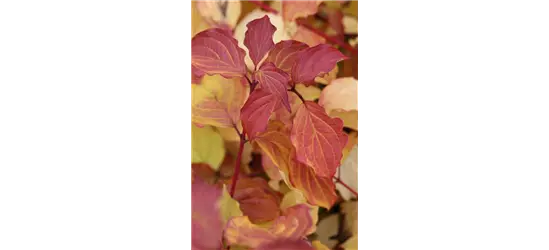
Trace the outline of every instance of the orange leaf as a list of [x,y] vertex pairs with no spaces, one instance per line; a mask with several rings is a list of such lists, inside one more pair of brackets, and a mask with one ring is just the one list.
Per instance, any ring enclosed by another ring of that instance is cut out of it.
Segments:
[[296,149],[297,160],[313,168],[316,175],[323,177],[332,177],[340,163],[342,156],[342,150],[347,141],[347,135],[342,131],[343,127],[343,121],[338,118],[330,118],[326,113],[323,107],[312,101],[307,101],[297,110],[293,123],[291,134],[291,140]]
[[337,200],[337,195],[335,191],[335,185],[331,178],[332,177],[323,177],[317,176],[312,168],[296,161],[293,161],[293,163],[289,169],[289,178],[292,185],[296,188],[303,192],[304,195],[310,204],[319,206],[330,209]]
[[263,244],[267,244],[282,240],[297,240],[305,237],[310,228],[313,224],[309,211],[310,208],[304,204],[300,204],[286,209],[285,214],[279,217],[267,228],[252,224],[247,216],[234,217],[228,221],[225,231],[225,237],[228,244],[236,244],[255,248]]
[[[256,178],[251,178],[245,177],[238,180],[233,198],[240,203],[240,208],[245,216],[249,218],[252,223],[262,223],[274,220],[280,215],[279,206],[282,198],[281,194],[271,189],[268,184],[264,179],[258,177]],[[226,183],[230,185],[230,179]]]

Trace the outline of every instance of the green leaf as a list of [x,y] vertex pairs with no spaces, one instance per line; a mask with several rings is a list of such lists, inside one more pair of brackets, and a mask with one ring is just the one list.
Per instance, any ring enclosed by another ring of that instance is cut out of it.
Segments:
[[214,170],[218,170],[218,169],[224,158],[225,154],[225,150],[223,140],[220,134],[219,134],[210,126],[205,126],[201,128],[193,124],[192,127],[192,163],[205,163],[210,165]]

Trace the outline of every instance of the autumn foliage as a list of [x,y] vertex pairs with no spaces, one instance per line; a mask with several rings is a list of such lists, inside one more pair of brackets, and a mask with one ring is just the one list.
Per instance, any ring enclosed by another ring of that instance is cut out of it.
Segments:
[[[263,3],[259,1],[243,2],[212,1],[193,3],[199,13],[193,13],[192,61],[192,173],[192,249],[203,250],[212,249],[327,249],[334,248],[356,249],[357,240],[356,235],[357,179],[357,76],[353,69],[357,54],[356,23],[345,24],[344,17],[354,17],[348,13],[349,3],[312,1]],[[323,238],[319,231],[323,221],[320,216],[328,217],[336,212],[345,215],[345,232],[336,243]],[[249,8],[247,16],[239,16],[245,5]],[[319,22],[324,25],[315,29]]]

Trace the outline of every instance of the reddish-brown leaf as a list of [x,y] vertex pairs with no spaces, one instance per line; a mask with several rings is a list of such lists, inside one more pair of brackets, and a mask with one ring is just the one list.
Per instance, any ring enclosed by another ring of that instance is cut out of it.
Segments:
[[249,178],[245,177],[238,180],[233,198],[240,203],[240,208],[245,216],[247,216],[253,224],[264,223],[276,219],[280,214],[279,206],[283,195],[271,189],[267,182],[263,179],[258,177],[254,178]]
[[250,57],[256,67],[263,58],[275,45],[273,41],[273,35],[277,29],[274,25],[271,24],[269,17],[266,14],[264,17],[254,20],[247,24],[248,29],[245,34],[244,44],[248,49]]
[[289,168],[289,178],[292,185],[298,190],[302,191],[307,200],[310,204],[319,206],[330,209],[337,200],[337,195],[335,191],[335,185],[331,177],[325,177],[317,176],[312,168],[293,159]]
[[291,133],[291,140],[296,149],[297,159],[301,162],[313,168],[316,175],[323,177],[332,177],[340,163],[342,156],[342,150],[346,144],[347,140],[347,135],[342,131],[343,127],[343,121],[338,118],[332,118],[327,115],[323,107],[312,101],[306,101],[298,110],[293,121],[293,125]]
[[263,132],[267,127],[268,122],[271,114],[276,104],[276,97],[271,93],[262,89],[257,89],[253,91],[244,105],[241,110],[241,118],[244,130],[247,134],[249,139],[251,140],[259,133]]
[[314,83],[314,80],[318,75],[330,72],[338,62],[347,58],[347,57],[338,50],[331,46],[326,44],[319,44],[319,45],[306,49],[299,53],[299,58],[293,66],[291,76],[294,83],[302,83],[308,85]]
[[315,249],[309,242],[305,240],[291,241],[284,240],[282,241],[277,241],[272,243],[261,245],[257,248],[254,250],[315,250]]
[[277,101],[285,107],[289,111],[291,111],[290,106],[287,88],[288,89],[289,85],[288,84],[289,78],[288,74],[283,71],[279,69],[271,62],[267,62],[262,64],[258,71],[254,74],[254,78],[259,82],[259,86],[263,89],[273,94],[277,97]]
[[200,73],[200,71],[210,75],[219,74],[226,78],[229,78],[246,75],[246,68],[244,60],[245,55],[245,51],[239,47],[237,42],[227,30],[216,28],[212,28],[198,33],[192,40],[192,64]]
[[202,250],[209,249],[220,249],[222,242],[223,228],[220,211],[216,205],[215,205],[221,197],[222,190],[215,186],[207,184],[202,180],[196,177],[192,185],[192,198],[191,202],[192,218],[192,249]]

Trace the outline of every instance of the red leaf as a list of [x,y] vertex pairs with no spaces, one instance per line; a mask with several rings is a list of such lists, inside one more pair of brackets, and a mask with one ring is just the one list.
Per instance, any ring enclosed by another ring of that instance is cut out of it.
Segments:
[[245,51],[239,47],[236,39],[234,39],[228,31],[217,28],[212,28],[198,33],[192,40],[192,66],[196,68],[197,72],[203,72],[210,75],[219,74],[226,78],[230,78],[238,76],[242,76],[246,74],[246,67],[244,61]]
[[270,51],[268,56],[264,62],[272,62],[278,68],[290,74],[293,66],[299,57],[299,52],[300,52],[309,47],[307,44],[293,40],[285,40],[287,41],[282,41],[276,44],[272,50]]
[[269,63],[263,63],[259,69],[254,75],[254,76],[258,81],[261,88],[273,94],[278,97],[278,101],[289,111],[291,111],[287,89],[289,85],[288,86],[289,76],[285,72],[279,69],[272,63],[268,62]]
[[245,34],[244,44],[248,48],[250,57],[256,67],[263,58],[274,46],[273,35],[277,29],[274,25],[271,24],[269,17],[266,14],[264,17],[254,20],[248,23],[247,26],[248,29]]
[[275,96],[271,93],[262,89],[258,89],[253,91],[244,105],[241,110],[241,117],[242,123],[244,130],[247,134],[249,139],[251,140],[259,133],[263,132],[267,127],[268,122],[271,114],[277,102],[276,101]]
[[219,209],[215,204],[217,203],[221,196],[222,191],[215,186],[207,184],[197,177],[192,184],[192,198],[191,202],[192,212],[192,249],[219,249],[222,245],[223,227]]
[[301,162],[312,167],[315,171],[316,175],[323,177],[332,177],[340,163],[342,156],[342,151],[347,141],[347,135],[342,131],[343,127],[343,121],[338,118],[332,118],[327,115],[323,107],[312,101],[307,101],[297,110],[293,123],[291,134],[291,140],[296,149],[297,159]]
[[331,46],[326,44],[322,44],[306,49],[299,53],[299,58],[293,66],[291,75],[292,79],[295,83],[301,83],[309,85],[313,82],[314,78],[321,74],[324,74],[330,72],[338,62],[348,58],[339,51]]
[[282,240],[284,241],[277,241],[272,243],[261,245],[257,248],[254,250],[315,250],[315,249],[309,242],[304,240],[294,241],[286,241]]

